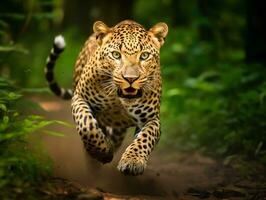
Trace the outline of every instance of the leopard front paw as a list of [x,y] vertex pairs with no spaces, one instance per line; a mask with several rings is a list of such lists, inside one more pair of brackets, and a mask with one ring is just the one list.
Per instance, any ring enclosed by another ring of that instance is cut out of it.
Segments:
[[86,149],[87,151],[90,155],[93,158],[104,164],[107,163],[111,162],[113,158],[113,148],[111,144],[107,139],[106,141],[99,146],[96,146],[88,144],[86,145]]
[[117,168],[119,171],[125,175],[132,175],[134,176],[143,174],[144,171],[146,167],[147,163],[146,159],[142,157],[132,156],[132,157],[128,155],[126,156],[122,156],[121,160],[120,160],[118,165]]
[[111,162],[113,158],[113,152],[111,151],[108,152],[94,151],[87,150],[91,157],[95,159],[104,164]]

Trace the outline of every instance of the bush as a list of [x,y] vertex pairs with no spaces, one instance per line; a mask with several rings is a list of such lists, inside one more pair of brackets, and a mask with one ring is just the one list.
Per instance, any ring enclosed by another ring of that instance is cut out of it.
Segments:
[[[9,190],[24,190],[35,184],[39,184],[51,173],[51,163],[48,157],[39,149],[35,149],[29,146],[28,139],[29,134],[35,132],[53,122],[47,121],[38,116],[31,115],[29,116],[22,115],[17,105],[23,102],[23,97],[19,89],[15,88],[11,82],[6,80],[7,79],[0,78],[0,191],[1,189],[0,198],[3,199],[8,195],[11,199],[13,191]],[[10,188],[7,190],[4,188]]]

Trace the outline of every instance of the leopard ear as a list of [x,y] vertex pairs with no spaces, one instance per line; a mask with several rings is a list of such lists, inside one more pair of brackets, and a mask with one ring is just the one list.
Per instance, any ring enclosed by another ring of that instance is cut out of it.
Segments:
[[93,30],[96,35],[96,39],[100,46],[102,43],[102,41],[105,35],[109,32],[110,28],[104,23],[101,21],[96,21],[93,26]]
[[155,42],[158,46],[159,47],[161,47],[164,43],[165,37],[167,36],[168,32],[168,27],[166,23],[161,22],[159,23],[158,23],[152,27],[149,31],[149,32],[152,36]]

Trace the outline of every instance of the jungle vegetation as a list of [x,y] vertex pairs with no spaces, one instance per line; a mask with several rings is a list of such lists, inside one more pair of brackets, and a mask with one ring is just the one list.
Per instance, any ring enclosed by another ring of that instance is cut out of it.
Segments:
[[188,1],[176,0],[129,0],[77,1],[63,0],[9,0],[1,3],[0,14],[0,190],[10,185],[14,186],[37,184],[45,179],[51,171],[51,163],[41,149],[30,148],[27,137],[31,133],[41,132],[41,128],[53,123],[39,116],[32,116],[28,110],[39,107],[29,102],[26,96],[30,93],[49,93],[45,82],[43,70],[46,58],[50,50],[54,36],[60,33],[64,35],[67,43],[67,47],[56,68],[57,79],[66,87],[71,87],[73,65],[84,42],[92,31],[92,25],[94,21],[101,20],[110,26],[114,25],[124,19],[133,19],[148,28],[160,21],[166,22],[169,26],[169,33],[166,42],[161,51],[161,67],[163,79],[163,94],[161,110],[162,126],[162,138],[159,147],[187,151],[196,150],[220,158],[237,155],[266,164],[266,56],[265,10],[260,0],[234,0],[215,1],[203,0],[199,1],[193,0]]

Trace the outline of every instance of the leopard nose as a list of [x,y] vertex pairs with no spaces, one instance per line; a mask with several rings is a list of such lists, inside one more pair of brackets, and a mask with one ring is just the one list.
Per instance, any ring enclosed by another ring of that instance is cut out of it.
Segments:
[[127,82],[131,84],[132,83],[140,77],[138,76],[126,76],[122,75],[122,76]]

